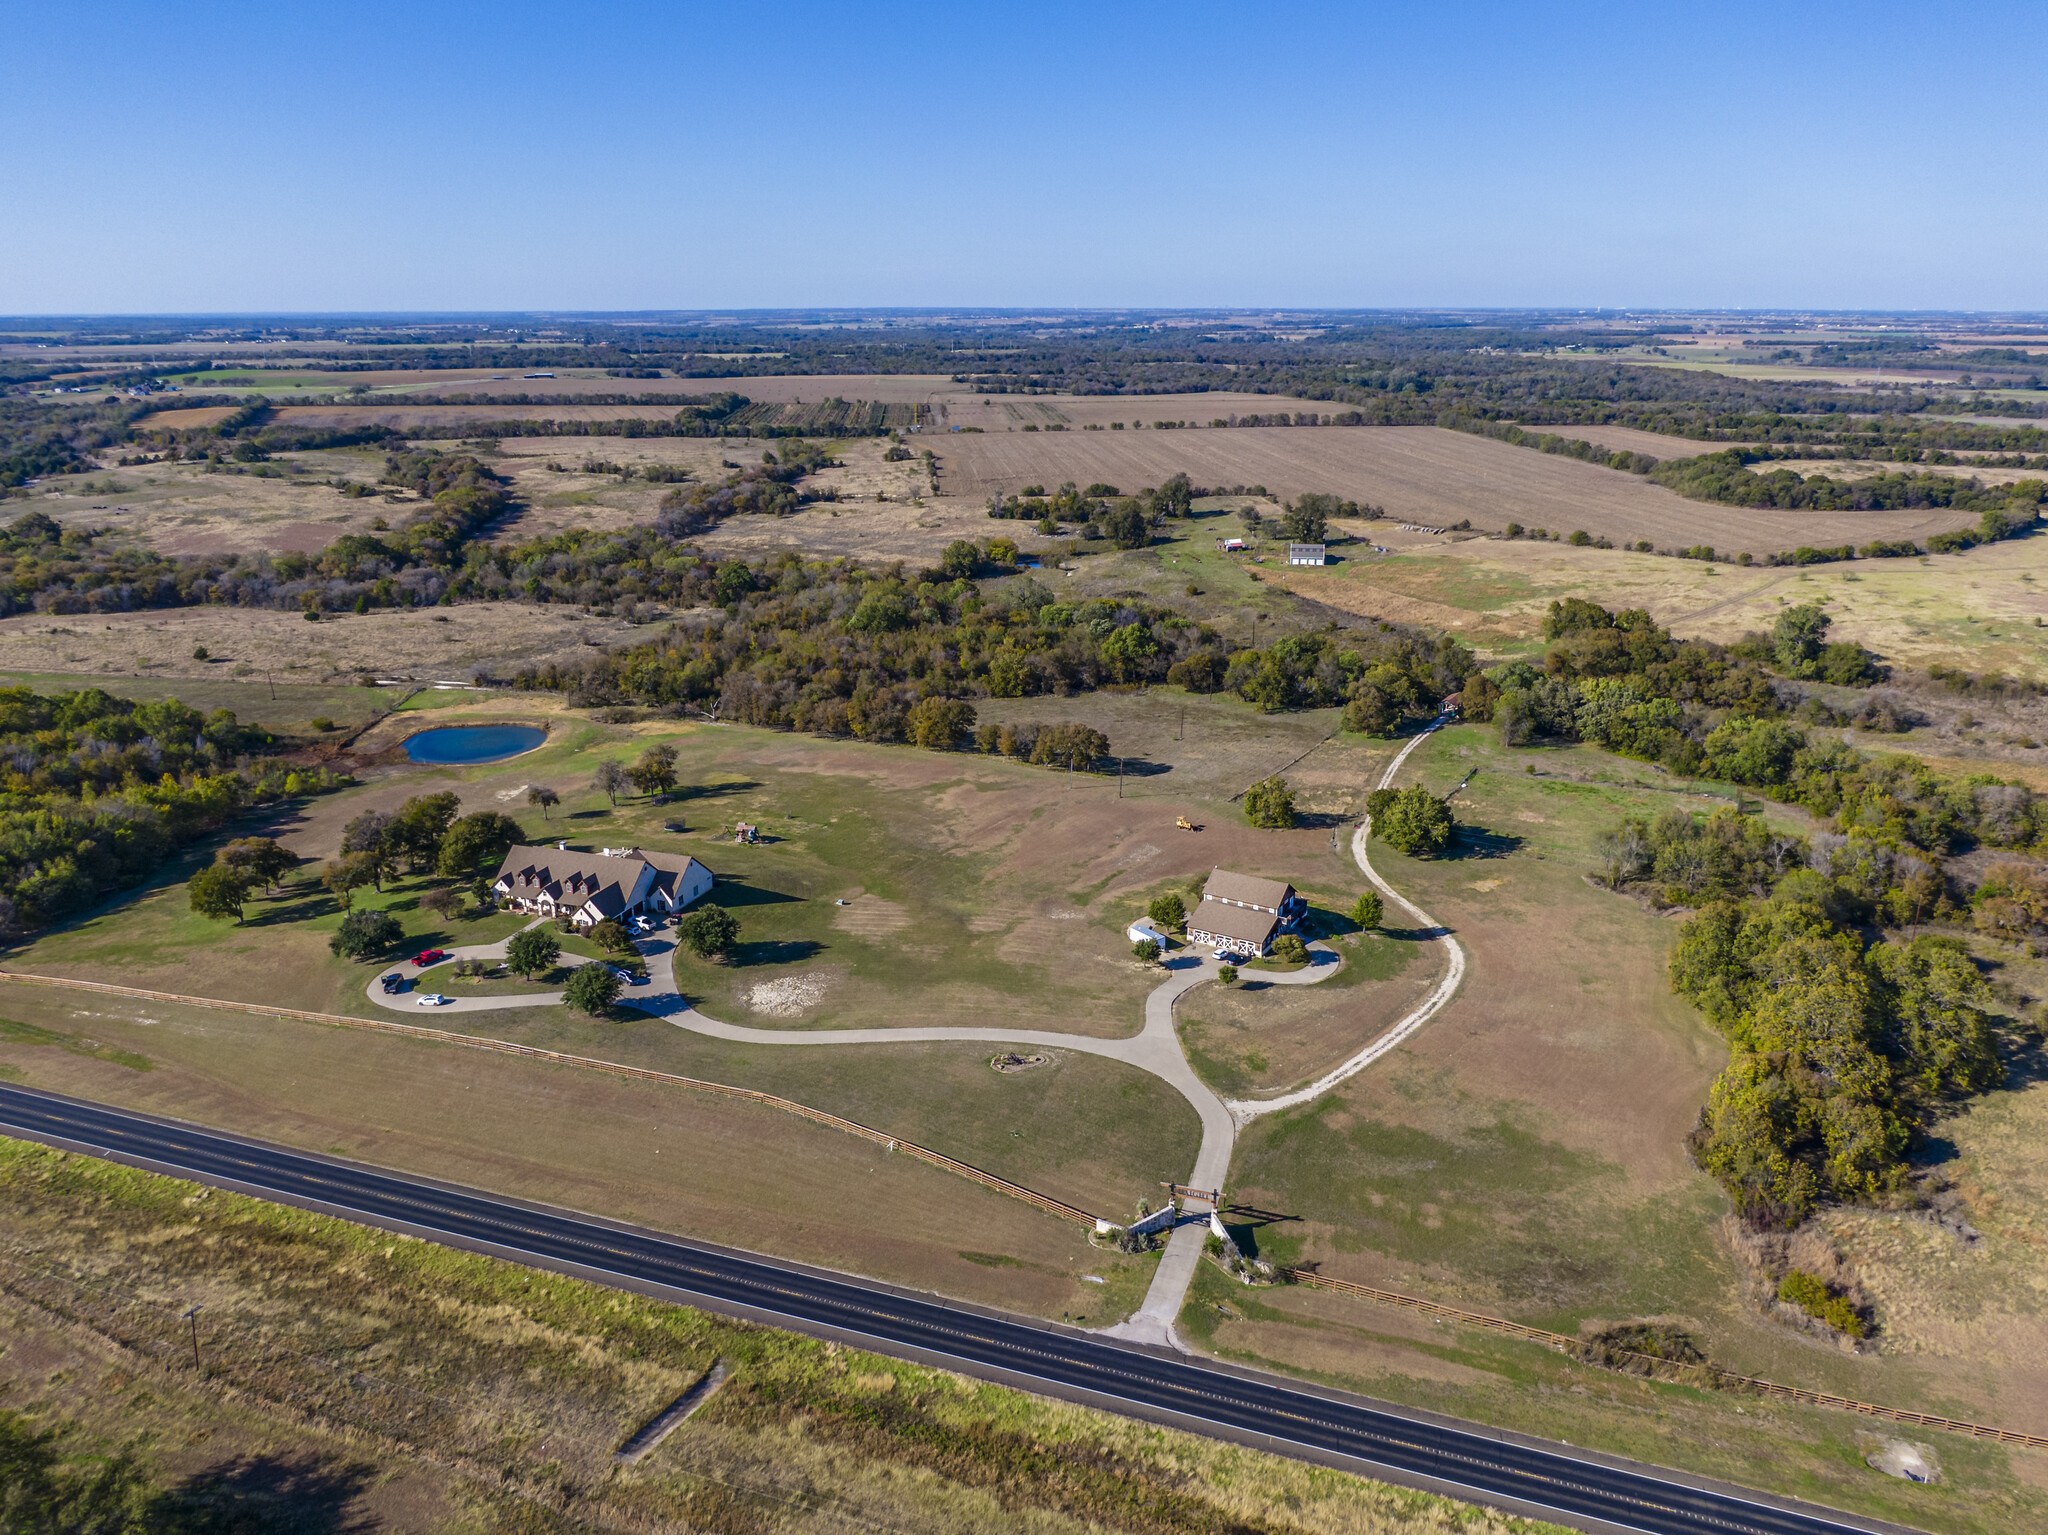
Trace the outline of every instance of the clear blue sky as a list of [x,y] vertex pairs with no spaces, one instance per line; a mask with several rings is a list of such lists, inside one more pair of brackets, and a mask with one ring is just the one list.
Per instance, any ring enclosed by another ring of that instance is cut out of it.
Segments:
[[0,23],[7,129],[0,137],[0,313],[692,308],[830,305],[2048,307],[2048,4],[1732,4],[981,5],[283,3],[4,3]]

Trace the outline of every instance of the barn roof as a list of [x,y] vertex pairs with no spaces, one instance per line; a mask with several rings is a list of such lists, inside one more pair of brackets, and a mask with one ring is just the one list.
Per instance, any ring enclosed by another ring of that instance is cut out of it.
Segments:
[[1205,901],[1224,901],[1262,908],[1276,913],[1293,892],[1291,885],[1284,882],[1240,874],[1215,868],[1206,883],[1203,894]]
[[1187,921],[1191,937],[1196,931],[1264,946],[1278,924],[1278,917],[1272,913],[1205,899]]

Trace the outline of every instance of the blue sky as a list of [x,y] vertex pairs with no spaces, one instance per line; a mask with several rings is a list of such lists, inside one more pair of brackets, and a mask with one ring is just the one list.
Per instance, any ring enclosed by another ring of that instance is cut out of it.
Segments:
[[830,305],[2048,307],[2048,124],[2041,97],[2048,5],[1205,5],[598,5],[5,3],[0,10],[8,131],[0,137],[0,313],[695,308]]

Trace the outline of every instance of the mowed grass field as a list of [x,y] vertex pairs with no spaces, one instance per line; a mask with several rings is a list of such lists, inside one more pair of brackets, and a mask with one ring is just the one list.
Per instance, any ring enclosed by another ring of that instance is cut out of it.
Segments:
[[[1178,762],[1147,779],[1071,775],[970,756],[825,742],[734,727],[602,726],[564,714],[544,749],[494,769],[395,769],[265,827],[308,860],[303,878],[251,906],[246,927],[190,914],[182,882],[207,850],[166,868],[155,886],[8,955],[8,969],[370,1017],[389,1016],[362,993],[381,967],[334,959],[325,946],[340,913],[309,879],[354,814],[452,786],[466,807],[517,814],[533,837],[692,851],[721,877],[715,897],[742,920],[742,946],[729,965],[679,959],[679,984],[711,1016],[790,1032],[791,1047],[726,1045],[637,1014],[597,1023],[556,1007],[467,1014],[445,1027],[782,1094],[919,1141],[1090,1209],[1126,1218],[1163,1178],[1185,1177],[1197,1140],[1193,1111],[1157,1079],[1072,1051],[1021,1074],[991,1071],[988,1046],[842,1047],[808,1042],[820,1026],[1003,1025],[1115,1037],[1135,1032],[1156,975],[1133,961],[1121,930],[1159,887],[1185,887],[1218,862],[1281,874],[1330,854],[1327,830],[1263,833],[1243,825],[1226,796],[1303,751],[1353,751],[1368,772],[1374,749],[1328,744],[1321,720],[1277,722],[1276,741],[1242,728],[1258,717],[1224,699],[1191,699],[1187,726],[1174,696],[1114,698],[1157,737],[1186,735],[1190,792],[1168,793]],[[457,1051],[226,1012],[117,1001],[16,986],[0,998],[0,1015],[26,1025],[0,1057],[38,1083],[483,1183],[753,1245],[747,1211],[762,1202],[783,1213],[761,1225],[782,1247],[884,1275],[959,1270],[957,1293],[1091,1316],[1136,1303],[1143,1274],[1090,1267],[1109,1284],[1086,1287],[1068,1264],[994,1268],[927,1250],[883,1219],[872,1254],[859,1234],[874,1214],[825,1216],[800,1186],[826,1187],[833,1165],[879,1165],[861,1143],[742,1114],[758,1131],[731,1128],[732,1104],[657,1091],[661,1109],[637,1086]],[[515,916],[439,918],[419,907],[426,882],[404,876],[356,899],[394,912],[408,931],[402,950],[494,941],[522,924]],[[664,739],[679,747],[687,794],[661,807],[630,797],[615,808],[587,786],[594,764]],[[702,1207],[662,1194],[664,1164],[648,1163],[647,1115],[700,1127],[680,1150]],[[813,1148],[819,1173],[787,1176],[794,1205],[761,1194],[784,1175],[732,1150],[756,1134]],[[794,978],[816,986],[816,999],[791,1016],[755,993]],[[434,711],[432,724],[517,715],[483,700]],[[528,784],[555,786],[565,802],[549,821],[524,805]],[[536,1139],[551,1101],[581,1129]],[[742,818],[764,828],[760,846],[734,845],[727,829]],[[730,1188],[701,1170],[729,1164],[749,1170]],[[1196,835],[1172,827],[1182,810],[1206,828]],[[999,1251],[1035,1263],[1021,1237]],[[148,1060],[146,1072],[105,1052]]]
[[[1589,884],[1593,838],[1622,814],[1725,807],[1639,765],[1580,749],[1503,752],[1480,727],[1455,727],[1430,740],[1403,775],[1443,794],[1474,767],[1479,774],[1455,802],[1462,830],[1449,858],[1421,863],[1374,843],[1375,866],[1459,936],[1471,969],[1457,1001],[1391,1057],[1317,1104],[1257,1121],[1241,1135],[1230,1190],[1241,1235],[1268,1257],[1572,1334],[1651,1318],[1686,1328],[1721,1367],[1896,1405],[2033,1429],[2042,1414],[2034,1323],[2018,1327],[2012,1360],[1996,1356],[2001,1317],[2031,1314],[2026,1278],[2039,1273],[2031,1216],[2002,1243],[1999,1279],[1945,1296],[1936,1288],[1958,1255],[1924,1220],[1862,1217],[1864,1241],[1896,1250],[1900,1340],[1859,1359],[1794,1336],[1742,1308],[1736,1264],[1721,1235],[1726,1200],[1687,1160],[1683,1145],[1726,1047],[1667,986],[1663,964],[1677,924]],[[1958,1491],[1931,1499],[1885,1485],[1860,1460],[1879,1441],[1849,1415],[1797,1412],[1630,1380],[1571,1364],[1540,1349],[1462,1333],[1361,1301],[1296,1288],[1248,1293],[1212,1276],[1191,1300],[1184,1325],[1226,1356],[1267,1362],[1391,1398],[1805,1495],[1929,1528],[2016,1529],[2048,1512],[2048,1463],[1940,1436],[1936,1446]],[[2024,1135],[2041,1112],[2031,1083],[1985,1101],[1964,1133],[2008,1198],[2032,1191],[2040,1173]],[[1207,1021],[1215,1006],[1199,996],[1183,1011]]]

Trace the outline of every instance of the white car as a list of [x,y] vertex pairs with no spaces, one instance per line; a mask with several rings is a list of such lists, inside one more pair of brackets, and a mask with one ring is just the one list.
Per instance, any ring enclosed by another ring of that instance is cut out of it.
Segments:
[[1213,958],[1219,962],[1230,962],[1234,957],[1233,952],[1222,948],[1213,950]]
[[416,1001],[416,1005],[427,1007],[436,1007],[452,1003],[453,999],[443,994],[437,993],[422,994]]

